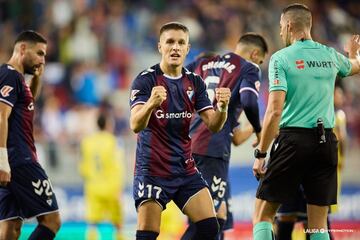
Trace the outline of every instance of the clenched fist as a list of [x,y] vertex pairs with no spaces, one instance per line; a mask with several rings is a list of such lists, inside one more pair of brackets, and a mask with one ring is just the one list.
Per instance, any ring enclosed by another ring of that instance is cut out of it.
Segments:
[[152,90],[151,95],[149,99],[149,103],[155,108],[161,105],[164,100],[166,100],[167,96],[167,92],[164,86],[156,86],[152,88]]
[[227,109],[228,104],[229,104],[231,93],[230,89],[228,88],[216,88],[215,91],[216,98],[217,102],[217,106],[220,111]]

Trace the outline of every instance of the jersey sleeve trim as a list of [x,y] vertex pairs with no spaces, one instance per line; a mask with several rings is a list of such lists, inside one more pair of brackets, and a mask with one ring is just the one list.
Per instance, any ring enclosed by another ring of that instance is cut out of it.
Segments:
[[276,91],[282,91],[287,92],[287,88],[283,86],[277,86],[275,87],[271,87],[269,88],[269,92]]
[[250,91],[254,93],[257,97],[259,96],[258,92],[254,89],[250,87],[244,87],[240,89],[239,93],[246,91]]
[[0,101],[3,102],[12,107],[14,106],[12,103],[4,99],[0,98]]
[[138,101],[136,102],[132,105],[131,105],[130,109],[131,109],[135,106],[140,104],[143,105],[147,102],[142,101]]
[[205,110],[209,109],[213,109],[213,106],[211,105],[204,107],[199,110],[196,111],[199,113]]

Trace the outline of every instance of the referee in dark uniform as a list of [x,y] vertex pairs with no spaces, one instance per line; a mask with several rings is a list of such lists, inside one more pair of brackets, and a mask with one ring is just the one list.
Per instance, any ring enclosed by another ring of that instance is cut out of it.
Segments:
[[[272,55],[269,65],[269,99],[259,148],[255,150],[255,161],[253,167],[253,174],[261,180],[258,188],[253,221],[254,226],[253,230],[254,240],[273,240],[272,223],[276,212],[281,203],[287,203],[295,198],[300,185],[303,186],[307,203],[308,219],[308,232],[311,232],[311,240],[329,240],[326,221],[329,205],[336,204],[337,176],[337,140],[332,130],[335,120],[333,101],[335,79],[337,75],[343,77],[358,73],[360,69],[360,57],[354,54],[360,50],[360,42],[359,35],[354,35],[348,45],[350,56],[355,58],[349,59],[334,50],[334,49],[313,41],[310,34],[312,23],[311,11],[303,4],[293,4],[286,7],[283,11],[280,22],[280,35],[286,47]],[[265,168],[265,160],[268,148],[280,128],[279,135],[275,140],[271,150],[269,163]]]

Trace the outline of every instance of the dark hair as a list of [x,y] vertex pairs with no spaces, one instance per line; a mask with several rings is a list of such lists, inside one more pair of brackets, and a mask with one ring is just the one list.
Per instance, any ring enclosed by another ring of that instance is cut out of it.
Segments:
[[284,14],[290,11],[295,11],[299,10],[306,11],[310,13],[312,12],[310,10],[306,5],[298,3],[293,3],[295,4],[291,4],[284,8],[282,12]]
[[98,118],[97,119],[97,124],[100,130],[104,130],[106,126],[107,122],[107,118],[105,114],[99,114]]
[[190,32],[189,31],[187,27],[181,23],[179,22],[170,22],[165,24],[161,27],[160,31],[160,35],[164,32],[168,30],[181,30],[185,32],[186,33]]
[[32,30],[27,30],[22,32],[16,37],[15,44],[19,42],[23,42],[39,43],[43,43],[47,44],[47,40],[40,34]]
[[252,32],[250,32],[243,34],[240,38],[238,42],[239,43],[247,44],[251,44],[255,45],[261,49],[264,54],[266,54],[268,51],[268,46],[264,37],[259,34]]

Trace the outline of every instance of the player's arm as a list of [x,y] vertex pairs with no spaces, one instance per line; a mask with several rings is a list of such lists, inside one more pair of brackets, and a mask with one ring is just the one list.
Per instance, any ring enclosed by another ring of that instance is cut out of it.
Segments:
[[241,125],[239,125],[233,129],[232,136],[232,142],[235,146],[239,146],[240,145],[244,142],[251,136],[254,131],[253,127],[249,124],[243,129],[239,126]]
[[44,65],[40,65],[35,71],[32,79],[31,80],[30,87],[32,94],[35,100],[40,94],[41,85],[41,81],[40,79],[44,70]]
[[252,126],[257,137],[252,146],[255,147],[259,144],[261,135],[261,127],[259,113],[258,101],[260,82],[260,69],[252,64],[248,64],[248,68],[244,70],[245,72],[241,74],[242,76],[240,88],[240,101],[244,110],[246,116]]
[[215,111],[212,109],[208,109],[203,111],[199,113],[202,120],[209,129],[213,132],[217,132],[221,130],[227,118],[227,114],[229,101],[230,100],[231,92],[229,88],[216,88],[215,90],[215,94],[217,102],[217,110]]
[[165,87],[161,86],[156,86],[152,88],[152,89],[150,98],[143,104],[138,104],[134,106],[131,110],[130,121],[130,128],[136,133],[137,133],[146,128],[149,122],[152,112],[155,108],[159,107],[164,100],[166,100],[167,94]]
[[8,160],[7,148],[8,126],[8,119],[12,110],[12,108],[8,105],[0,101],[0,184],[1,186],[5,186],[10,180],[10,168]]

